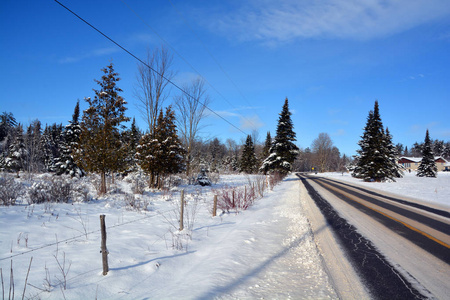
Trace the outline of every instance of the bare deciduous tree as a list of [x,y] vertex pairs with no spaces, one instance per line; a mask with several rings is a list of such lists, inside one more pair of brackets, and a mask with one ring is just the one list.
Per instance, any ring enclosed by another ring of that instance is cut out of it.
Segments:
[[320,172],[324,172],[328,169],[329,165],[329,162],[332,151],[333,145],[333,143],[331,139],[327,133],[320,133],[318,138],[315,139],[312,144],[312,151],[314,154],[314,159],[316,163],[319,168]]
[[169,95],[167,88],[169,82],[175,76],[174,72],[170,70],[173,58],[165,47],[155,49],[152,53],[149,49],[147,54],[147,58],[145,62],[148,65],[140,64],[138,66],[137,83],[134,93],[139,102],[137,106],[143,118],[148,126],[149,133],[153,135],[159,111],[163,108],[163,104]]
[[201,129],[200,123],[205,116],[205,108],[210,104],[210,99],[204,87],[204,80],[199,77],[197,79],[193,80],[191,84],[183,87],[185,92],[175,97],[175,106],[177,109],[177,116],[176,120],[178,129],[180,133],[180,136],[186,150],[186,175],[190,176],[190,166],[192,159],[192,154],[194,143]]

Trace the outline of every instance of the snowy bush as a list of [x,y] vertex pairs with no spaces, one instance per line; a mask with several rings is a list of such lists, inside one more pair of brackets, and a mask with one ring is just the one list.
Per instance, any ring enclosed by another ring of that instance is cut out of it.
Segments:
[[37,181],[32,184],[28,191],[29,201],[30,204],[38,204],[48,202],[61,202],[68,203],[72,198],[72,194],[73,188],[71,180],[63,177],[56,177],[48,181]]
[[125,205],[128,210],[135,210],[137,211],[148,210],[149,201],[147,200],[143,200],[137,199],[135,195],[134,194],[130,194],[126,193],[124,199]]
[[15,179],[10,176],[7,175],[0,177],[0,205],[4,205],[8,206],[10,205],[14,205],[18,197],[20,197],[24,192],[24,188],[22,184],[14,181],[14,180]]

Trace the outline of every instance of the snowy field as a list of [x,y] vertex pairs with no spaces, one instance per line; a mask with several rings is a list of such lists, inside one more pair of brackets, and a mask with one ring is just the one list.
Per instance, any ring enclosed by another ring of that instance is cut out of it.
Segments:
[[[258,180],[259,176],[225,175],[213,187],[179,186],[168,192],[147,192],[133,197],[140,206],[139,210],[130,206],[131,184],[128,180],[117,181],[113,193],[95,200],[65,204],[41,204],[0,207],[0,266],[2,273],[5,299],[9,299],[11,270],[12,265],[15,297],[21,299],[31,257],[32,261],[25,293],[25,299],[251,299],[259,298],[294,299],[302,298],[317,299],[338,298],[322,265],[304,210],[305,200],[300,197],[300,184],[295,175],[291,175],[271,190],[267,189],[247,211],[222,213],[219,209],[217,217],[212,217],[213,195],[227,187],[243,188]],[[423,201],[449,205],[450,193],[450,173],[439,173],[438,178],[419,178],[409,174],[394,183],[365,183],[340,173],[319,174],[419,199]],[[110,271],[103,277],[100,249],[100,222],[98,217],[102,214],[106,215],[108,257]],[[185,189],[185,230],[178,232],[180,189]],[[90,186],[90,192],[94,197],[95,189]]]
[[423,203],[442,206],[447,209],[450,209],[450,172],[439,172],[436,178],[417,177],[414,172],[410,173],[405,173],[403,178],[396,179],[396,182],[386,182],[382,183],[372,182],[365,182],[362,180],[351,177],[350,173],[323,173],[315,174],[318,176],[328,177],[340,180],[370,188],[387,192],[411,198],[416,199]]
[[[5,289],[5,299],[9,299],[11,264],[13,272],[15,297],[21,299],[31,256],[32,260],[24,298],[39,299],[221,299],[252,298],[333,298],[337,297],[322,266],[300,199],[299,182],[293,174],[271,190],[266,190],[264,197],[257,199],[252,207],[245,211],[224,213],[219,210],[217,217],[212,217],[213,193],[228,186],[242,187],[259,178],[239,175],[221,177],[218,183],[210,187],[180,186],[167,193],[146,192],[137,196],[147,210],[136,211],[123,198],[132,191],[127,181],[116,181],[115,193],[86,203],[23,205],[0,207],[0,263]],[[102,213],[106,215],[108,257],[110,270],[107,276],[103,276],[100,249],[100,224],[99,217]],[[179,197],[181,189],[185,189],[185,230],[178,232]]]

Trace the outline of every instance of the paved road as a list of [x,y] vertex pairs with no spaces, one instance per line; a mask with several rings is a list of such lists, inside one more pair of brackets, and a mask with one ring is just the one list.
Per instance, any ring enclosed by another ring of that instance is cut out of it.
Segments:
[[341,243],[364,282],[375,298],[390,298],[419,299],[433,297],[442,298],[448,297],[449,289],[447,281],[450,274],[450,212],[439,210],[352,185],[334,180],[306,175],[299,175],[312,198],[326,218],[329,225],[333,228]]

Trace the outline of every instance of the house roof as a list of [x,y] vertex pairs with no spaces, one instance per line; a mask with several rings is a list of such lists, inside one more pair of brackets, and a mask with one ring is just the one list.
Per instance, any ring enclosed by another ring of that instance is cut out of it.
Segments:
[[[422,157],[407,157],[403,156],[399,158],[399,160],[406,159],[404,160],[408,160],[412,162],[420,163],[422,159]],[[440,156],[435,156],[434,159],[436,162],[439,159],[441,159],[445,161],[446,163],[450,163],[442,157]]]

